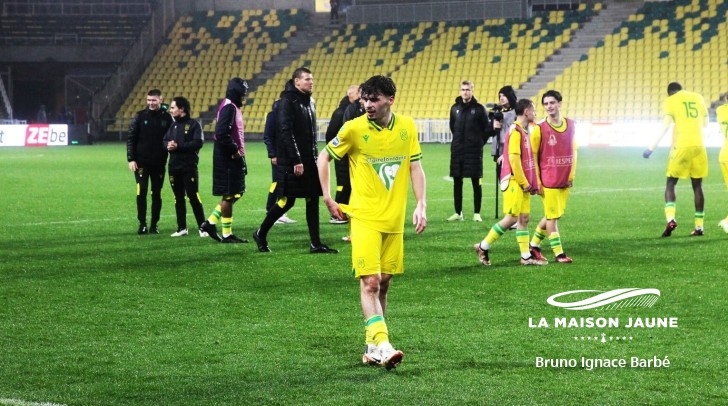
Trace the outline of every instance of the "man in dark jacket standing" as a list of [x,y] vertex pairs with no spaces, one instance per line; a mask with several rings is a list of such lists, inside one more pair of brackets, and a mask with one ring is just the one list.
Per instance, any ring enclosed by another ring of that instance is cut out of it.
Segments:
[[[161,191],[164,181],[167,151],[163,142],[163,137],[172,124],[172,118],[163,104],[162,92],[157,89],[153,89],[148,92],[146,100],[148,107],[136,113],[130,124],[127,143],[127,158],[129,170],[135,173],[137,216],[139,223],[138,234],[159,234],[158,226],[162,205]],[[151,181],[151,192],[152,208],[150,228],[147,227],[146,217],[147,209],[147,193]]]
[[[347,91],[347,96],[341,99],[339,106],[333,113],[327,129],[325,138],[327,143],[331,141],[336,136],[343,125],[346,121],[344,117],[346,109],[355,103],[359,104],[359,86],[355,85],[351,85]],[[342,204],[348,204],[351,193],[351,188],[348,159],[345,157],[334,162],[336,177],[336,187],[335,202]],[[349,223],[347,219],[341,220],[331,216],[329,222],[333,224],[342,224]]]
[[277,111],[277,137],[276,142],[277,166],[275,191],[279,197],[277,202],[267,213],[259,229],[254,232],[253,236],[260,252],[270,252],[267,241],[267,234],[277,220],[294,206],[296,198],[306,198],[306,219],[309,232],[311,253],[337,253],[338,251],[330,248],[320,242],[319,199],[322,194],[316,162],[318,151],[316,143],[316,123],[315,104],[311,96],[313,87],[313,76],[309,68],[301,67],[296,69],[291,80],[287,82]]
[[450,175],[454,181],[454,199],[455,213],[446,220],[450,221],[463,220],[462,208],[463,190],[463,178],[471,178],[474,200],[474,212],[473,221],[482,222],[480,214],[482,198],[483,154],[483,147],[492,131],[485,108],[476,99],[473,95],[474,84],[467,80],[460,83],[460,96],[456,98],[455,103],[451,108],[450,115],[450,128],[452,135],[450,169]]
[[[203,145],[204,138],[202,128],[198,121],[191,118],[191,107],[189,101],[185,98],[179,96],[174,98],[170,104],[170,113],[174,119],[174,123],[165,136],[164,142],[169,153],[169,161],[168,168],[170,184],[175,198],[175,207],[177,222],[177,231],[170,236],[175,237],[180,237],[188,235],[186,219],[186,210],[185,195],[189,201],[199,229],[205,219],[204,212],[199,193],[199,176],[198,172],[199,152]],[[200,232],[200,237],[208,237],[204,232]]]
[[[200,227],[200,232],[206,232],[212,239],[225,243],[246,243],[249,241],[237,237],[232,233],[233,211],[233,204],[241,198],[245,191],[245,178],[247,171],[245,156],[244,131],[243,117],[241,108],[246,97],[248,89],[248,83],[243,79],[237,77],[230,80],[226,91],[226,95],[218,108],[214,139],[213,160],[213,195],[222,197],[219,203],[208,218]],[[218,234],[216,225],[220,220],[222,224],[222,237]]]

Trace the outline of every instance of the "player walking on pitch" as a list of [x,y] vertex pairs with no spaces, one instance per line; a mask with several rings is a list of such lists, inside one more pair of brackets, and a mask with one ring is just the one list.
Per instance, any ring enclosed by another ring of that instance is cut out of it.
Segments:
[[676,200],[675,187],[679,179],[690,177],[694,194],[695,213],[694,218],[695,227],[690,236],[701,236],[705,233],[703,229],[704,217],[704,197],[702,187],[702,179],[708,175],[708,160],[703,138],[703,128],[708,122],[708,113],[703,97],[698,94],[684,90],[678,82],[673,82],[668,85],[668,97],[663,105],[665,113],[662,130],[649,148],[643,152],[643,157],[648,159],[670,127],[674,124],[672,146],[670,153],[666,174],[667,178],[665,192],[665,215],[667,223],[662,236],[669,237],[677,226],[676,218]]
[[[423,232],[426,226],[426,189],[425,174],[420,161],[422,156],[416,127],[412,118],[393,114],[391,108],[395,100],[396,87],[392,79],[382,76],[373,76],[361,86],[361,95],[367,115],[348,121],[318,156],[318,168],[325,204],[334,217],[344,220],[345,214],[350,216],[353,270],[360,283],[360,298],[365,324],[366,349],[362,359],[364,363],[394,368],[403,360],[403,352],[394,349],[389,340],[388,328],[384,318],[387,304],[387,295],[392,276],[403,273],[403,234],[409,184],[411,180],[417,204],[413,214],[413,223],[418,234]],[[349,205],[338,203],[331,198],[329,161],[342,159],[348,153],[352,192]]]
[[575,139],[575,125],[573,120],[560,115],[562,96],[558,91],[548,90],[542,97],[542,104],[547,113],[547,117],[532,128],[531,145],[533,149],[539,188],[541,190],[545,216],[539,222],[530,243],[531,254],[538,259],[545,260],[541,253],[540,246],[541,241],[548,236],[549,243],[555,256],[555,261],[561,263],[571,263],[572,259],[564,253],[558,228],[558,220],[563,216],[571,187],[574,179],[576,166],[577,150]]
[[533,152],[531,147],[528,130],[530,124],[534,122],[535,116],[535,109],[532,101],[528,99],[521,99],[516,103],[515,112],[517,117],[511,130],[506,137],[504,144],[504,157],[500,174],[500,183],[504,198],[504,218],[492,226],[485,238],[481,242],[474,245],[474,249],[478,255],[481,265],[490,266],[489,251],[492,244],[498,239],[513,225],[517,225],[516,238],[521,254],[520,264],[525,265],[547,265],[546,261],[537,258],[530,253],[528,223],[530,219],[530,195],[539,193],[539,184],[537,178]]

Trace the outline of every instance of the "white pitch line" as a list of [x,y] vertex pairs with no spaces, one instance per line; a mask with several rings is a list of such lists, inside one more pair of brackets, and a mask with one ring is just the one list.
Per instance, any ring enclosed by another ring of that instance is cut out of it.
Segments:
[[67,406],[65,405],[56,403],[46,402],[37,402],[27,401],[19,399],[14,399],[0,398],[0,405],[9,406]]

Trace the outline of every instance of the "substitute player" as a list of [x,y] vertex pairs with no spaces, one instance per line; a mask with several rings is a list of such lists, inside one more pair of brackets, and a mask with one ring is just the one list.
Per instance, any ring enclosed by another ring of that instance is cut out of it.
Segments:
[[696,93],[684,90],[678,82],[673,82],[668,85],[668,97],[664,104],[665,115],[662,130],[649,148],[643,152],[643,158],[649,158],[670,127],[674,124],[672,145],[666,173],[667,179],[665,193],[665,215],[667,223],[662,236],[669,237],[677,226],[676,217],[676,200],[675,187],[679,179],[691,178],[694,195],[695,214],[694,219],[695,227],[690,236],[701,236],[705,233],[703,229],[704,217],[704,197],[702,187],[702,179],[708,175],[708,160],[703,138],[703,128],[708,122],[708,113],[703,97]]
[[538,259],[545,260],[540,249],[540,243],[547,236],[556,261],[560,263],[570,263],[574,261],[564,253],[557,221],[563,216],[571,187],[574,179],[577,159],[574,121],[561,115],[562,94],[555,90],[549,90],[542,95],[542,104],[548,116],[534,127],[531,136],[531,145],[533,149],[538,181],[542,195],[545,216],[538,223],[530,244],[531,254]]
[[[360,280],[360,296],[365,325],[366,349],[362,359],[364,363],[394,368],[401,362],[404,354],[393,348],[389,341],[388,329],[384,318],[390,281],[394,275],[403,273],[403,234],[409,184],[411,180],[417,204],[412,218],[417,234],[422,233],[426,226],[426,189],[425,174],[420,161],[422,155],[415,124],[412,118],[393,114],[391,108],[395,100],[396,87],[392,79],[382,76],[373,76],[361,85],[361,94],[366,114],[345,123],[337,135],[318,156],[318,169],[325,204],[333,216],[340,219],[350,216],[352,252],[352,264],[355,277]],[[341,159],[348,154],[352,193],[349,205],[338,203],[331,198],[329,161]]]
[[[721,132],[725,140],[719,155],[719,161],[722,173],[727,187],[728,187],[728,91],[723,97],[725,103],[717,108],[716,111],[717,120]],[[718,223],[724,232],[728,233],[728,215]]]
[[548,263],[535,257],[529,252],[529,236],[528,225],[530,218],[530,195],[539,193],[535,164],[528,129],[535,119],[535,110],[533,102],[528,99],[522,99],[517,102],[515,107],[516,119],[504,142],[504,157],[500,174],[500,183],[504,198],[504,218],[494,225],[482,241],[474,245],[474,249],[478,255],[480,262],[486,266],[492,265],[489,258],[489,250],[492,244],[498,239],[513,225],[517,223],[516,238],[521,254],[520,264],[525,265],[544,265]]

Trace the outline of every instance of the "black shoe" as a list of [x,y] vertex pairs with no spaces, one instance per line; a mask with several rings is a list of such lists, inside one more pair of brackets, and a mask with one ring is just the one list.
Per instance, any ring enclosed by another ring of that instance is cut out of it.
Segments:
[[271,252],[271,251],[268,245],[267,241],[263,240],[259,235],[259,230],[256,230],[253,234],[252,236],[257,245],[259,252],[265,252],[263,253]]
[[146,225],[140,225],[137,232],[140,235],[149,233]]
[[155,226],[151,226],[151,228],[149,230],[149,234],[158,234],[160,233],[158,227],[159,226],[153,225]]
[[316,254],[320,253],[333,254],[337,254],[339,251],[335,249],[330,248],[327,246],[322,244],[317,246],[311,245],[310,248],[310,253]]
[[216,241],[221,242],[222,240],[220,236],[219,236],[217,232],[216,225],[214,224],[209,223],[209,221],[206,221],[202,223],[203,224],[199,227],[199,231],[207,233],[209,237]]
[[241,239],[236,236],[233,234],[230,235],[222,238],[221,241],[223,243],[248,243],[248,239]]
[[677,226],[677,224],[675,220],[674,219],[669,221],[666,225],[666,227],[662,234],[662,237],[670,237],[673,231]]

